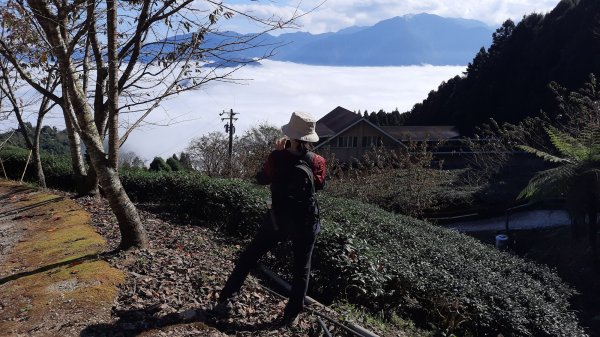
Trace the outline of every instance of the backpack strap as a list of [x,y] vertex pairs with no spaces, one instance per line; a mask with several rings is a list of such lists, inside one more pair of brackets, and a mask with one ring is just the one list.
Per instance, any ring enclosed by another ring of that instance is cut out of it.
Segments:
[[315,220],[320,223],[320,207],[316,193],[315,181],[315,177],[313,169],[313,158],[315,154],[311,151],[307,151],[304,155],[300,160],[301,164],[303,161],[307,166],[310,171],[310,175],[312,178],[311,194],[316,208]]
[[312,171],[313,167],[313,158],[315,154],[313,152],[309,151],[307,151],[301,159],[302,161],[306,162],[311,169]]

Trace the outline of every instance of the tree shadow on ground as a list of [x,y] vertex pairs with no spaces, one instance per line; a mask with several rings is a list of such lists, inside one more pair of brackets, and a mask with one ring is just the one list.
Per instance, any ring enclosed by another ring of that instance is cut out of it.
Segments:
[[224,319],[220,319],[213,314],[211,310],[197,309],[190,309],[180,312],[175,312],[167,314],[163,316],[157,316],[158,305],[154,305],[142,309],[138,309],[122,311],[114,313],[120,318],[112,324],[103,323],[91,325],[81,331],[80,337],[132,337],[144,335],[145,332],[156,330],[163,331],[181,325],[199,330],[208,330],[212,328],[227,334],[235,334],[238,332],[255,332],[271,330],[276,330],[281,327],[276,320],[269,322],[261,322],[251,323],[231,321]]
[[33,270],[25,271],[13,274],[0,278],[0,285],[24,277],[33,275],[51,270],[60,267],[74,264],[78,264],[84,262],[94,260],[100,260],[113,255],[117,253],[117,250],[113,250],[108,252],[100,253],[94,253],[75,258],[70,259],[56,263],[50,264],[37,268]]

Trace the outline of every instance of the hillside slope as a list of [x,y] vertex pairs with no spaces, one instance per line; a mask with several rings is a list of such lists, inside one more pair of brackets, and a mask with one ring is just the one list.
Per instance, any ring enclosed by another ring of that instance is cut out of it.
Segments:
[[534,14],[525,17],[516,27],[512,21],[508,21],[494,33],[492,46],[488,50],[482,49],[469,65],[465,76],[452,78],[443,83],[422,102],[415,105],[406,120],[406,125],[447,124],[457,125],[464,134],[472,134],[476,126],[493,118],[498,121],[517,122],[526,116],[537,115],[541,109],[551,115],[556,114],[556,104],[553,92],[547,87],[552,80],[569,89],[579,88],[587,80],[590,73],[600,74],[600,0],[563,0],[548,15]]

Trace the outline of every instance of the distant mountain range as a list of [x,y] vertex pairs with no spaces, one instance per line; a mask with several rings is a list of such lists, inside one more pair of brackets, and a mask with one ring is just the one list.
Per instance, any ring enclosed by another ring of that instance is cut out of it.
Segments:
[[494,29],[481,22],[473,20],[446,18],[429,14],[418,14],[398,17],[382,21],[370,27],[353,27],[334,33],[314,35],[303,33],[284,34],[279,37],[280,41],[291,43],[277,51],[273,59],[306,64],[344,66],[393,66],[426,64],[439,65],[466,65],[481,47],[488,47],[491,43]]
[[[288,33],[277,36],[265,34],[261,35],[241,34],[234,32],[211,33],[206,35],[202,44],[204,48],[226,45],[213,55],[206,55],[207,59],[219,63],[223,59],[238,61],[243,62],[269,55],[271,60],[286,61],[314,65],[347,66],[397,66],[426,64],[437,65],[466,65],[481,47],[489,47],[492,41],[493,28],[480,21],[442,17],[430,14],[418,14],[392,18],[367,27],[350,27],[334,33],[314,34],[303,32]],[[191,34],[168,38],[169,42],[190,40]],[[163,48],[163,52],[169,50],[158,44],[146,47],[146,51],[151,52],[150,48]],[[247,41],[244,45],[233,43],[240,40]]]

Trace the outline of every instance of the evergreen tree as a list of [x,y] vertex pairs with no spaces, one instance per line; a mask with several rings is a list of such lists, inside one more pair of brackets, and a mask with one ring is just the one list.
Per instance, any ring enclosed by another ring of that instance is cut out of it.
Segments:
[[369,121],[374,124],[376,125],[380,125],[378,117],[376,113],[375,112],[371,112],[369,116]]
[[391,112],[389,119],[390,125],[395,126],[401,125],[400,124],[400,114],[397,108],[395,110]]
[[600,11],[600,0],[565,0],[559,2],[556,8],[546,15],[534,14],[524,17],[517,25],[509,19],[493,34],[493,43],[488,49],[482,48],[468,66],[464,77],[457,76],[443,83],[422,102],[414,105],[410,113],[406,117],[405,125],[456,125],[461,133],[466,136],[473,135],[477,126],[488,122],[491,117],[499,123],[517,123],[527,117],[539,116],[540,111],[544,111],[552,120],[561,114],[555,103],[555,98],[548,84],[555,80],[570,90],[575,90],[585,83],[590,73],[600,74],[598,33],[600,25],[597,15]]
[[188,153],[184,152],[181,152],[179,161],[185,170],[191,171],[193,168],[192,164],[191,159]]
[[171,166],[167,165],[163,158],[157,156],[157,157],[154,158],[149,167],[149,170],[152,171],[158,172],[159,171],[172,171]]
[[177,157],[175,153],[174,155],[166,160],[166,164],[170,167],[172,171],[182,171],[185,169],[184,168],[180,161]]
[[382,109],[378,111],[377,116],[379,124],[376,125],[384,126],[388,126],[389,124],[388,118],[388,114]]

